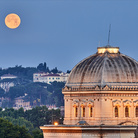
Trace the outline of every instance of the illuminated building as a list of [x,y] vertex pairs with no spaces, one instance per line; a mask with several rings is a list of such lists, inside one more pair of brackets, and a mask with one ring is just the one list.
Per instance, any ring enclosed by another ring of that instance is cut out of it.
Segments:
[[55,74],[51,73],[39,72],[41,73],[34,73],[33,76],[33,82],[39,82],[46,83],[50,84],[55,81],[60,82],[66,82],[69,75],[68,73],[62,73],[64,72],[60,73]]
[[[98,50],[96,54],[92,55],[78,63],[72,70],[70,74],[67,82],[62,92],[64,94],[65,108],[65,113],[64,122],[65,126],[52,127],[49,126],[41,127],[43,130],[45,138],[53,138],[55,134],[61,138],[71,137],[76,138],[86,137],[89,138],[129,138],[134,137],[134,131],[138,123],[138,62],[135,60],[125,55],[120,53],[118,47],[113,47],[107,46],[105,47],[97,47]],[[51,128],[53,133],[49,133]]]

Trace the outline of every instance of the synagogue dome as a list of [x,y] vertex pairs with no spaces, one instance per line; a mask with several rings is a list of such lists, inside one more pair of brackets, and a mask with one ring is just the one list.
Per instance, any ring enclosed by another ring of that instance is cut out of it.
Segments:
[[138,62],[135,60],[119,52],[119,47],[116,47],[106,46],[104,47],[100,47],[96,48],[98,49],[97,53],[86,58],[77,64],[72,70],[69,76],[68,80],[66,84],[67,87],[74,87],[78,88],[85,87],[98,86],[102,87],[106,85],[111,86],[138,86]]

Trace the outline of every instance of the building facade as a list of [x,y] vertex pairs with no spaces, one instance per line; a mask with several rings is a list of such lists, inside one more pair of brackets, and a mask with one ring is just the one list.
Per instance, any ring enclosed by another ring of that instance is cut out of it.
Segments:
[[25,109],[23,110],[28,110],[32,109],[30,103],[30,101],[24,101],[25,96],[21,96],[16,98],[15,99],[14,107],[13,108],[17,110],[21,108],[21,107]]
[[64,95],[65,108],[64,121],[64,125],[58,126],[48,126],[40,127],[43,131],[45,138],[53,138],[56,136],[62,138],[67,138],[71,137],[76,138],[111,138],[134,138],[134,133],[138,125],[138,62],[135,60],[119,52],[119,47],[112,47],[108,45],[104,47],[97,47],[97,53],[86,58],[77,64],[72,70],[67,81],[65,86],[62,91]]
[[63,90],[65,101],[65,113],[64,124],[69,125],[76,125],[79,121],[84,120],[90,125],[102,125],[100,124],[107,125],[138,125],[138,62],[131,58],[125,55],[120,53],[118,47],[100,47],[95,55],[93,55],[83,60],[73,68],[73,69],[66,84],[66,86]]
[[33,82],[37,82],[48,83],[49,84],[55,81],[60,82],[66,82],[69,75],[68,73],[56,73],[58,74],[48,73],[41,72],[39,73],[34,73],[33,76]]

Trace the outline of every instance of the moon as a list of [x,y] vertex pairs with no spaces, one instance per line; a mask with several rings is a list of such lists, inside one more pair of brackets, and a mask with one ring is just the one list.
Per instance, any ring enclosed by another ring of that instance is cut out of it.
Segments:
[[20,25],[21,21],[20,17],[16,14],[12,13],[10,14],[8,14],[5,19],[5,23],[8,28],[14,29],[18,27]]

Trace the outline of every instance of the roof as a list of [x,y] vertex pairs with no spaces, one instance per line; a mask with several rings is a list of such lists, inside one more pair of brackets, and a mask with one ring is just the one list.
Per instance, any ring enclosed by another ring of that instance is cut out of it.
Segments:
[[9,74],[5,74],[0,77],[18,77],[10,74]]
[[127,85],[131,86],[138,85],[138,62],[135,60],[125,55],[120,53],[121,52],[111,53],[107,51],[106,51],[102,53],[97,53],[88,57],[77,64],[72,70],[67,81],[66,86],[71,87],[89,87],[98,85],[99,86],[106,86],[104,85],[113,86],[123,86]]
[[61,76],[58,74],[47,74],[49,75],[44,75],[41,77],[45,77],[54,76],[52,77],[57,76]]

